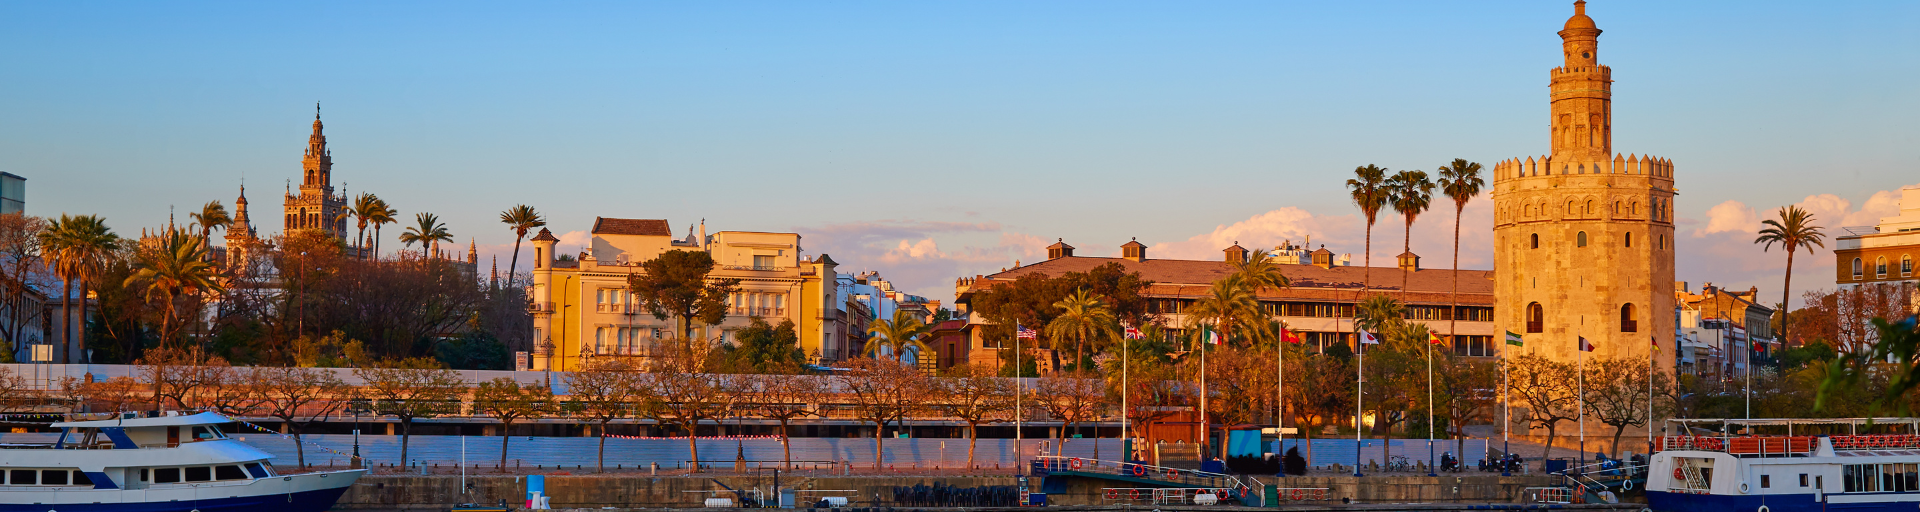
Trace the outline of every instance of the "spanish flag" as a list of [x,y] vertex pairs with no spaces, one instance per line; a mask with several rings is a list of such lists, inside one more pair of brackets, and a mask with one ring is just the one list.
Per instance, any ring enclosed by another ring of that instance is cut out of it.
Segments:
[[1428,342],[1433,345],[1442,345],[1444,344],[1440,337],[1431,331],[1429,331],[1429,337]]

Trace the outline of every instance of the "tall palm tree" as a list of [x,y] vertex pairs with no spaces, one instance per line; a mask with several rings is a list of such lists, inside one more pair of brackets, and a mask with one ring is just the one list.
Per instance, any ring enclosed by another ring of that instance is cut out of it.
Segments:
[[210,240],[210,232],[215,229],[224,229],[232,224],[232,219],[223,205],[220,201],[216,200],[205,204],[200,212],[191,213],[190,215],[196,225],[200,226],[202,239]]
[[880,342],[876,343],[871,340],[866,347],[866,353],[870,357],[879,355],[881,347],[887,347],[895,359],[900,360],[904,358],[906,348],[911,347],[916,348],[916,354],[924,354],[932,349],[917,339],[929,331],[929,327],[914,316],[904,310],[896,309],[891,320],[885,319],[877,319],[871,323],[867,332],[874,335]]
[[352,206],[348,209],[348,213],[357,220],[358,232],[356,239],[356,245],[360,248],[361,256],[364,260],[368,255],[368,242],[365,231],[371,221],[384,209],[377,196],[373,194],[364,192],[357,196]]
[[[66,243],[68,252],[75,258],[75,276],[79,285],[80,309],[80,319],[75,323],[76,341],[75,347],[84,362],[90,362],[86,355],[86,298],[96,286],[121,247],[123,240],[106,225],[101,217],[89,215],[75,218],[75,222],[70,224]],[[219,207],[217,201],[212,206]]]
[[177,315],[177,299],[184,296],[190,297],[202,292],[222,290],[214,266],[204,258],[207,250],[203,240],[187,236],[175,230],[168,230],[162,234],[157,245],[142,250],[137,253],[134,273],[123,282],[126,287],[141,289],[145,300],[151,304],[157,297],[164,304],[161,343],[165,345]]
[[404,244],[410,245],[418,242],[423,247],[423,256],[430,259],[433,255],[433,250],[440,241],[451,240],[452,236],[443,223],[440,223],[434,214],[422,212],[416,215],[416,225],[408,227],[406,231],[401,234],[399,238]]
[[1062,310],[1061,314],[1050,321],[1046,328],[1048,337],[1057,345],[1059,341],[1071,338],[1075,340],[1075,351],[1074,366],[1076,371],[1087,369],[1083,364],[1085,345],[1091,335],[1112,334],[1115,317],[1104,297],[1081,288],[1076,290],[1073,294],[1053,304],[1052,307]]
[[1371,229],[1376,222],[1378,214],[1388,201],[1388,192],[1384,186],[1386,169],[1370,164],[1355,169],[1356,178],[1349,179],[1346,183],[1353,201],[1361,210],[1366,220],[1365,241],[1363,257],[1363,265],[1367,271],[1363,273],[1363,288],[1370,288]]
[[531,229],[545,226],[547,221],[530,206],[521,204],[502,212],[500,216],[501,222],[508,225],[515,234],[516,238],[507,281],[511,283],[517,271],[517,259],[522,241]]
[[[1389,202],[1394,210],[1405,217],[1405,229],[1403,241],[1403,254],[1410,253],[1410,239],[1411,227],[1416,217],[1430,208],[1434,184],[1423,171],[1403,170],[1387,180],[1386,187],[1389,191]],[[1403,272],[1403,284],[1402,289],[1403,301],[1408,295],[1407,287],[1412,272]]]
[[1456,219],[1453,240],[1453,283],[1452,304],[1450,304],[1450,333],[1457,333],[1458,266],[1460,230],[1464,209],[1468,202],[1479,194],[1485,181],[1479,176],[1483,166],[1476,162],[1469,162],[1464,159],[1454,159],[1451,163],[1438,169],[1439,180],[1438,184],[1443,193],[1454,200],[1456,207]]
[[1366,298],[1356,306],[1354,321],[1358,329],[1375,332],[1382,338],[1386,338],[1395,331],[1403,320],[1404,306],[1401,302],[1385,294],[1376,294]]
[[[1234,329],[1239,325],[1258,326],[1264,323],[1259,312],[1259,307],[1251,288],[1236,275],[1231,275],[1213,282],[1205,294],[1194,303],[1186,312],[1190,325],[1213,325],[1222,343],[1229,343]],[[1204,434],[1210,434],[1210,419],[1208,403],[1207,368],[1205,357],[1207,339],[1198,339],[1201,362],[1198,374],[1201,408],[1201,423]],[[1203,435],[1203,446],[1207,444],[1204,439],[1209,436]]]
[[396,223],[399,212],[383,200],[376,197],[373,201],[375,205],[369,218],[369,222],[374,226],[375,234],[372,243],[374,254],[377,260],[381,238],[381,227],[386,224]]
[[61,281],[61,339],[58,362],[66,363],[66,347],[70,346],[72,341],[71,331],[67,327],[72,324],[71,299],[72,285],[77,273],[77,260],[68,249],[71,231],[70,226],[76,222],[75,218],[63,214],[60,219],[51,222],[38,234],[42,250],[42,257],[45,264]]
[[1781,244],[1788,254],[1787,265],[1783,285],[1782,318],[1780,340],[1788,340],[1789,327],[1790,295],[1791,274],[1795,252],[1802,247],[1811,253],[1816,246],[1824,247],[1822,227],[1813,225],[1814,215],[1797,206],[1781,207],[1777,212],[1778,219],[1769,219],[1762,222],[1766,227],[1761,230],[1754,243],[1763,244],[1763,251],[1769,250],[1776,243]]

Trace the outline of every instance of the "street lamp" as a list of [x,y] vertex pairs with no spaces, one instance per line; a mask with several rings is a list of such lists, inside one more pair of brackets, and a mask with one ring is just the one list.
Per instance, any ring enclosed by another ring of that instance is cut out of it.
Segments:
[[370,409],[368,400],[364,398],[355,398],[350,401],[348,408],[355,418],[355,425],[353,441],[353,453],[351,457],[350,466],[353,469],[359,469],[363,468],[363,463],[360,451],[359,437],[361,430],[360,416],[364,413],[369,412]]

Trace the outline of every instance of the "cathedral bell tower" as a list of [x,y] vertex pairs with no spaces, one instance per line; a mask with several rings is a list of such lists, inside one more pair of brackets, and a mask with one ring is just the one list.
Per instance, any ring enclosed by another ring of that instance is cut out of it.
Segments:
[[302,160],[303,176],[302,184],[297,193],[290,189],[285,198],[285,231],[291,233],[297,230],[317,230],[344,241],[347,234],[347,219],[341,215],[346,209],[346,198],[342,195],[336,196],[331,185],[331,172],[333,163],[320,116],[319,105],[316,103],[316,115],[305,153]]
[[1586,13],[1584,0],[1574,2],[1574,14],[1558,33],[1562,40],[1564,66],[1550,70],[1550,155],[1503,160],[1493,167],[1496,328],[1523,335],[1524,345],[1507,349],[1570,362],[1579,356],[1578,337],[1594,343],[1594,353],[1585,357],[1651,358],[1655,340],[1666,351],[1653,359],[1664,368],[1672,368],[1674,248],[1672,213],[1674,164],[1665,158],[1611,152],[1611,69],[1598,62],[1598,37],[1602,32]]

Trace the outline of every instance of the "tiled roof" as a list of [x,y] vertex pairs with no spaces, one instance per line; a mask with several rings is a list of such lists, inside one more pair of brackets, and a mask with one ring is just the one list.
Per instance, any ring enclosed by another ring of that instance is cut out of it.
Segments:
[[[1444,269],[1420,269],[1410,275],[1396,267],[1335,266],[1331,268],[1287,264],[1280,267],[1292,283],[1292,288],[1274,293],[1262,293],[1262,297],[1312,298],[1323,296],[1331,300],[1360,289],[1370,273],[1372,290],[1399,292],[1405,278],[1410,302],[1445,302],[1452,293],[1456,271]],[[1232,273],[1233,269],[1226,261],[1153,259],[1137,262],[1121,258],[1091,257],[1064,257],[1042,261],[985,277],[990,280],[1013,280],[1025,275],[1039,273],[1055,277],[1070,272],[1084,272],[1108,263],[1116,263],[1154,283],[1151,295],[1199,295],[1212,282]],[[1472,295],[1484,295],[1490,304],[1493,291],[1493,272],[1486,270],[1460,270],[1458,286],[1464,302]]]
[[590,233],[599,234],[639,235],[648,236],[672,236],[670,227],[665,219],[628,219],[597,217],[593,227]]
[[558,238],[554,237],[550,230],[546,228],[542,228],[531,241],[552,241],[557,242]]

